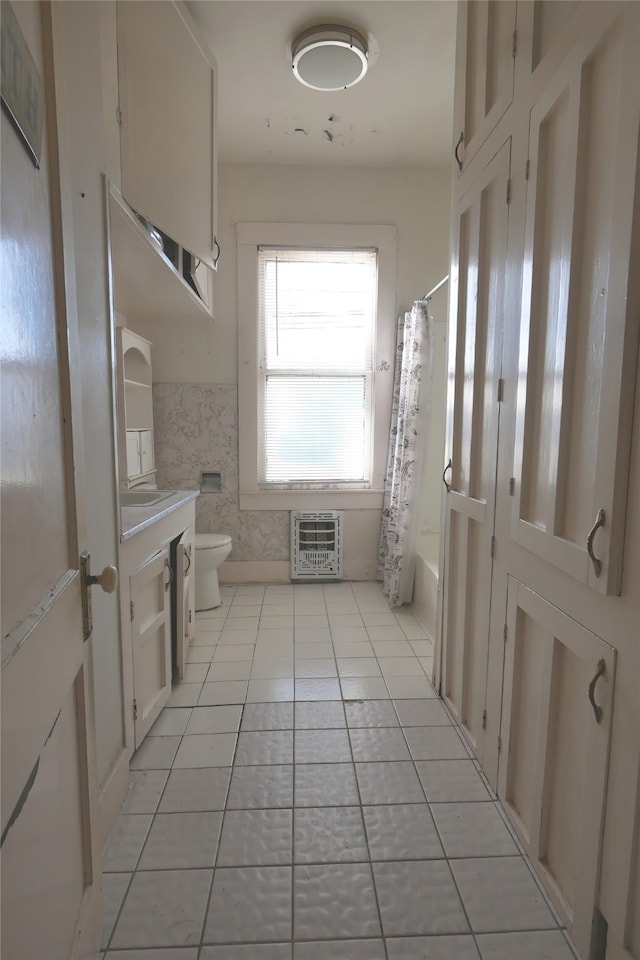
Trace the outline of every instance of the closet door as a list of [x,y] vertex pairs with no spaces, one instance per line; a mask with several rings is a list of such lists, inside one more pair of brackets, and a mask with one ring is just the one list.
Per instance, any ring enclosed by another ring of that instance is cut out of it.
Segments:
[[505,696],[503,702],[499,780],[499,791],[529,855],[553,897],[583,958],[589,956],[593,915],[596,904],[611,723],[616,651],[573,619],[516,580],[509,578],[505,654]]
[[508,140],[479,175],[458,204],[456,250],[452,264],[451,309],[449,331],[448,454],[451,458],[443,477],[448,486],[446,501],[445,594],[443,612],[442,692],[459,719],[479,759],[483,760],[491,579],[492,571],[496,462],[498,439],[504,284],[508,217],[508,183],[510,164],[510,144]]
[[618,594],[620,584],[635,371],[639,319],[627,302],[638,139],[638,91],[640,84],[638,49],[638,6],[634,4],[598,4],[591,28],[574,45],[531,112],[516,440],[512,536],[526,549],[602,594]]
[[457,82],[454,107],[454,141],[455,156],[459,172],[468,165],[513,100],[514,82],[516,0],[471,0],[471,2],[461,2],[458,7],[456,74],[464,82]]

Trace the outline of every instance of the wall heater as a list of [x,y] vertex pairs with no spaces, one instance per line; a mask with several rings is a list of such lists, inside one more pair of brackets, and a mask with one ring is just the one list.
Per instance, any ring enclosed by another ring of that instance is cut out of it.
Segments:
[[290,559],[290,579],[301,580],[326,579],[341,579],[343,574],[343,511],[293,511],[290,515],[290,534],[291,538]]

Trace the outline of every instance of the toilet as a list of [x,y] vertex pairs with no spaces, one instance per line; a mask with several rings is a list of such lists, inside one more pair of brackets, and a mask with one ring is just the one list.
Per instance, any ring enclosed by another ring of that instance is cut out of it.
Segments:
[[232,540],[230,536],[219,534],[207,534],[195,534],[195,600],[196,612],[212,609],[219,606],[221,602],[218,579],[218,568],[231,552]]

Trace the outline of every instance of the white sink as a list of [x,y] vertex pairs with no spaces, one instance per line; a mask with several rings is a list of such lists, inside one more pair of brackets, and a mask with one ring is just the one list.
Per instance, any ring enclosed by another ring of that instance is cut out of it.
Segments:
[[159,503],[173,495],[175,491],[166,491],[146,489],[147,490],[128,490],[120,491],[120,506],[151,506]]

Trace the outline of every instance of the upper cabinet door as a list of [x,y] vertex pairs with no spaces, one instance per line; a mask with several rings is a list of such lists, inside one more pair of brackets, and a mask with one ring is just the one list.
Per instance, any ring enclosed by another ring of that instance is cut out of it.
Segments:
[[458,171],[463,170],[503,115],[513,99],[516,16],[516,0],[468,0],[459,4],[456,59],[456,85],[454,111],[454,150]]
[[121,174],[122,194],[131,207],[204,262],[215,268],[219,254],[216,236],[216,158],[214,132],[216,84],[215,63],[209,51],[197,36],[197,29],[183,5],[167,1],[129,2],[117,3],[119,89],[121,118]]
[[638,255],[638,225],[633,219],[640,111],[639,10],[637,4],[611,5],[598,5],[590,33],[571,49],[530,115],[529,174],[526,213],[515,467],[516,494],[514,498],[512,535],[526,548],[602,594],[618,594],[622,562],[639,314],[639,304],[631,302],[630,267]]

